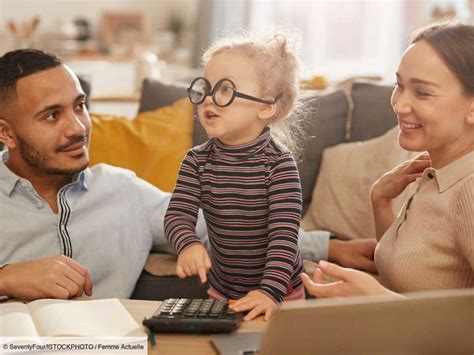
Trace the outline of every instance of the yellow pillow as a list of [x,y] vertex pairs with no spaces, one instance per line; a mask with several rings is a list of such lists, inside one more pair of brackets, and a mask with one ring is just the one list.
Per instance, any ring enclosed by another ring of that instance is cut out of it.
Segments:
[[146,180],[164,191],[170,192],[174,188],[180,164],[187,151],[192,146],[193,114],[192,106],[187,99],[180,99],[171,105],[160,108],[154,111],[141,113],[132,121],[120,117],[91,114],[92,126],[92,132],[90,148],[90,165],[92,166],[98,163],[106,163],[132,170],[140,177]]

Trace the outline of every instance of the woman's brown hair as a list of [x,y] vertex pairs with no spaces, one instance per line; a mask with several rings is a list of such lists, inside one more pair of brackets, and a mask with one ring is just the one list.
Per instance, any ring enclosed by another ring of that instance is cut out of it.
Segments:
[[420,29],[414,33],[411,42],[412,44],[419,41],[425,41],[430,44],[444,62],[456,76],[460,82],[466,94],[470,96],[474,95],[474,26],[461,23],[457,21],[447,20],[448,21],[436,22]]

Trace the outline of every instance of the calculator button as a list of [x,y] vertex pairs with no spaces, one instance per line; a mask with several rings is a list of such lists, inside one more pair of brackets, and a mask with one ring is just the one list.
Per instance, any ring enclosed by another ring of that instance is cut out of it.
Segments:
[[214,304],[212,308],[212,310],[220,311],[223,310],[224,306],[225,305],[219,304]]
[[203,300],[201,299],[194,299],[193,301],[192,299],[190,306],[193,307],[198,307],[202,304]]

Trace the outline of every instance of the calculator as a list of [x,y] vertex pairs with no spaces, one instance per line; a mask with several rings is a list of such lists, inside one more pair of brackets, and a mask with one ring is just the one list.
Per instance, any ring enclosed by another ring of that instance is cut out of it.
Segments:
[[201,299],[172,298],[164,300],[154,314],[150,317],[144,319],[143,324],[153,332],[182,333],[198,334],[201,333],[227,333],[231,332],[239,327],[241,323],[243,315],[239,312],[234,312],[229,309],[227,300]]

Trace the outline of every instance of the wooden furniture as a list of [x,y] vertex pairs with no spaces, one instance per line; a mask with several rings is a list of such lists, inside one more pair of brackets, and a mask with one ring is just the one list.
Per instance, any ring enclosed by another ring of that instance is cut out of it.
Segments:
[[[180,354],[207,355],[218,354],[211,343],[209,335],[192,335],[170,334],[155,334],[156,345],[152,347],[148,341],[148,354],[158,354],[162,355],[169,354]],[[137,322],[141,325],[144,317],[149,317],[158,307],[161,302],[155,301],[129,300],[121,300],[122,303]],[[260,317],[252,322],[243,322],[237,332],[257,331],[264,330],[268,324]]]

